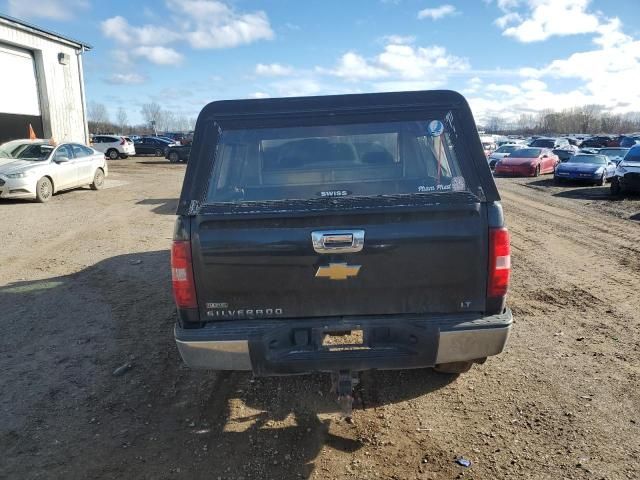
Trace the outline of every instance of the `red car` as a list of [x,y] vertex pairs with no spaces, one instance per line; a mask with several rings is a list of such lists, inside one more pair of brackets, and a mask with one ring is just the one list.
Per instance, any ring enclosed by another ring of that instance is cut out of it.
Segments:
[[535,176],[539,176],[540,174],[553,173],[556,167],[560,162],[560,158],[549,149],[528,147],[516,150],[506,157],[498,161],[495,166],[495,174],[500,175]]

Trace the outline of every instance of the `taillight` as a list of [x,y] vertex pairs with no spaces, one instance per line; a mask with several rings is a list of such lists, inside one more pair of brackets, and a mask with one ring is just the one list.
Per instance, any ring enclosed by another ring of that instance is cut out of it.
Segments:
[[503,297],[507,294],[510,278],[511,263],[510,258],[510,238],[507,228],[492,228],[489,232],[489,274],[487,292],[487,297],[492,298]]
[[120,145],[125,145],[125,141],[124,137],[121,137]]
[[189,308],[197,308],[197,303],[193,273],[190,241],[174,241],[172,246],[171,257],[171,264],[172,282],[174,297],[178,308],[186,309]]

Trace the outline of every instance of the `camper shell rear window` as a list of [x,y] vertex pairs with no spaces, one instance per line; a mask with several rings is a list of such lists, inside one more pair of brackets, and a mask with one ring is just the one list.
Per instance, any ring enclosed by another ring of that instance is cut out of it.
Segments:
[[446,126],[446,119],[427,119],[415,121],[360,123],[291,127],[232,129],[220,131],[207,196],[207,203],[236,203],[260,201],[303,200],[327,197],[359,197],[407,194],[421,194],[468,191],[468,183],[458,158],[467,153],[458,151],[454,141],[455,136],[452,125]]

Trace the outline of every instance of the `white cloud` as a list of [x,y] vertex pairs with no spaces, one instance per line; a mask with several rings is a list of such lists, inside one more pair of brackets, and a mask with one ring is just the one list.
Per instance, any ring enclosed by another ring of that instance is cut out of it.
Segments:
[[621,32],[622,26],[621,22],[618,18],[614,18],[607,21],[607,23],[601,24],[598,30],[599,37],[594,39],[594,43],[606,48],[614,47],[617,45],[624,44],[630,42],[633,38]]
[[181,63],[183,59],[182,55],[172,48],[160,46],[141,46],[134,49],[132,52],[134,56],[146,58],[149,61],[158,65],[176,65]]
[[510,84],[498,84],[492,83],[486,86],[486,91],[490,93],[503,94],[514,96],[520,94],[521,92],[520,88]]
[[266,13],[262,11],[247,13],[238,13],[224,2],[215,0],[167,0],[167,5],[171,10],[187,19],[185,26],[189,27],[183,35],[193,48],[203,49],[214,48],[228,48],[251,43],[260,40],[270,40],[275,36]]
[[[513,82],[509,84],[507,76],[500,84],[494,84],[486,89],[469,91],[471,95],[470,102],[476,116],[480,118],[495,115],[507,116],[512,118],[524,112],[536,112],[546,109],[560,110],[590,104],[602,105],[605,111],[616,113],[624,113],[637,110],[640,103],[640,82],[636,82],[640,75],[640,42],[622,31],[623,26],[619,18],[609,19],[597,16],[598,25],[591,31],[594,47],[577,52],[563,58],[558,58],[538,68],[523,67],[509,75]],[[551,82],[561,79],[563,87],[550,88]]]
[[453,5],[445,4],[434,8],[426,8],[418,12],[418,19],[427,19],[438,20],[448,16],[454,15],[458,13],[456,9]]
[[370,63],[363,57],[354,52],[346,52],[339,60],[336,68],[331,70],[317,69],[321,73],[327,73],[352,81],[380,78],[388,75],[387,71],[381,68],[375,66]]
[[544,82],[537,79],[530,79],[521,83],[520,85],[524,90],[533,91],[539,91],[547,89],[547,84]]
[[408,36],[396,35],[386,35],[381,38],[385,43],[394,44],[413,44],[417,38],[415,36],[411,36],[407,35]]
[[353,51],[348,52],[342,55],[334,68],[328,69],[321,67],[316,67],[316,72],[341,78],[350,82],[369,80],[384,80],[388,82],[418,82],[424,85],[443,84],[449,73],[463,71],[469,68],[467,59],[450,55],[442,46],[434,46],[427,48],[401,44],[389,44],[376,56],[368,59]]
[[304,96],[317,95],[321,93],[328,93],[326,88],[318,80],[311,78],[297,78],[295,79],[291,79],[275,82],[271,85],[275,90],[278,96],[288,97],[295,96]]
[[387,45],[384,50],[377,58],[377,62],[383,67],[389,70],[404,79],[414,79],[423,78],[427,79],[434,76],[441,76],[451,71],[460,71],[468,69],[469,65],[466,59],[448,54],[445,48],[437,45],[427,48],[404,45]]
[[292,74],[294,69],[289,66],[283,65],[278,63],[266,64],[260,63],[256,65],[255,72],[256,74],[264,76],[287,76]]
[[115,73],[106,78],[105,81],[110,84],[119,85],[132,85],[145,83],[147,80],[145,76],[135,73]]
[[503,35],[514,38],[520,42],[527,43],[543,41],[553,36],[564,36],[597,32],[600,27],[601,23],[599,14],[587,11],[591,0],[526,0],[520,1],[513,0],[509,1],[498,1],[498,6],[505,14],[495,20],[495,24],[503,30]]
[[121,45],[129,47],[138,46],[150,46],[165,45],[173,42],[179,39],[180,35],[166,27],[149,25],[144,25],[140,27],[135,27],[129,24],[127,20],[121,16],[117,16],[108,19],[102,22],[101,27],[102,32],[107,38],[111,38]]
[[508,25],[513,23],[522,22],[522,18],[519,13],[514,12],[510,12],[496,19],[494,22],[499,28],[504,29]]
[[158,65],[172,65],[183,61],[183,55],[174,48],[168,46],[187,42],[193,48],[201,49],[210,48],[229,48],[251,43],[260,40],[270,39],[274,37],[267,15],[261,11],[246,13],[240,13],[223,1],[217,0],[166,0],[167,8],[173,13],[164,19],[163,25],[147,24],[139,26],[132,25],[122,15],[109,18],[100,24],[103,35],[131,51],[132,56],[142,57]]
[[483,81],[480,77],[476,76],[471,78],[467,81],[467,86],[461,91],[466,95],[472,94],[478,92],[483,83]]
[[19,18],[47,18],[55,20],[67,20],[75,16],[74,14],[79,13],[89,8],[89,0],[8,0],[7,4],[9,15]]
[[267,93],[259,91],[255,92],[254,92],[249,96],[252,98],[261,99],[266,98],[270,98],[270,95]]

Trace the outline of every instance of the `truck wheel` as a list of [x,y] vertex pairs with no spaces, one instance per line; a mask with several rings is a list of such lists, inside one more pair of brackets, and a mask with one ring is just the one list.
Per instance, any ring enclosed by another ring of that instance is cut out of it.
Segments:
[[439,373],[450,374],[459,374],[467,372],[470,370],[474,362],[472,361],[463,361],[459,362],[455,362],[439,364],[434,367],[434,371]]
[[103,188],[104,186],[105,177],[104,172],[101,168],[98,168],[95,173],[93,182],[90,186],[92,190],[99,190]]
[[174,151],[171,151],[169,154],[169,159],[170,163],[178,163],[180,159],[178,153]]
[[119,152],[115,149],[110,149],[107,153],[108,158],[112,160],[117,160],[119,157]]
[[40,203],[44,203],[48,201],[51,197],[53,193],[53,186],[51,180],[47,177],[43,177],[36,183],[36,201]]
[[611,182],[610,191],[612,196],[617,196],[621,195],[622,191],[619,181],[614,177]]

